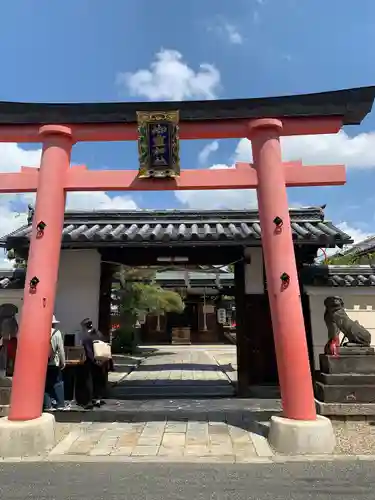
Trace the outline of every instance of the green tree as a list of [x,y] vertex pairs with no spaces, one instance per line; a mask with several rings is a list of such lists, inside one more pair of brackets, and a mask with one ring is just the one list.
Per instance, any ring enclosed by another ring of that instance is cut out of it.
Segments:
[[27,266],[27,261],[26,263],[25,259],[21,258],[14,249],[10,249],[7,253],[7,259],[11,261],[14,261],[13,264],[14,269],[21,268],[26,268]]
[[334,255],[326,260],[325,263],[331,265],[373,265],[375,258],[375,253],[361,254],[351,253],[343,255]]
[[136,323],[139,318],[150,313],[160,315],[170,312],[183,312],[184,308],[184,303],[179,293],[165,289],[157,285],[155,281],[155,270],[148,268],[130,268],[122,266],[115,276],[118,280],[118,284],[115,290],[115,298],[114,303],[118,306],[119,312],[119,323],[120,327],[116,333],[113,345],[114,350],[121,351],[129,349],[133,342]]

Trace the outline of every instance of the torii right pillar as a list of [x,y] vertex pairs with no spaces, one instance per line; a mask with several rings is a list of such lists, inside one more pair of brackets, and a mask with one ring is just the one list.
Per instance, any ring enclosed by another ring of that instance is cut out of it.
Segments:
[[270,444],[280,452],[289,454],[332,453],[335,443],[333,429],[330,421],[316,414],[313,386],[310,369],[306,336],[295,257],[284,171],[281,154],[280,137],[282,130],[282,121],[275,119],[258,119],[249,123],[249,137],[252,143],[253,163],[257,171],[258,181],[257,191],[265,267],[277,362],[283,410],[283,417],[272,417],[269,438]]

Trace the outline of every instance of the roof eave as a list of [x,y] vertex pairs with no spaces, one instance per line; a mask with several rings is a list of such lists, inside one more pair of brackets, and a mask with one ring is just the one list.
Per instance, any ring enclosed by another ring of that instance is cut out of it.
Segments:
[[[141,242],[119,241],[93,241],[71,240],[63,240],[61,246],[62,249],[73,248],[100,248],[104,247],[109,248],[123,247],[132,248],[153,248],[174,247],[178,248],[185,247],[222,247],[226,246],[245,247],[258,247],[262,245],[261,239],[247,239],[238,240],[235,239],[231,240],[205,240],[201,241],[197,240],[173,241],[159,242],[145,241]],[[338,241],[334,239],[330,240],[321,241],[309,239],[299,239],[293,241],[294,246],[307,246],[319,248],[334,248],[338,246],[343,246],[351,243],[351,240]],[[0,247],[7,250],[14,249],[25,249],[29,248],[30,242],[27,238],[9,238],[5,241],[0,241]]]

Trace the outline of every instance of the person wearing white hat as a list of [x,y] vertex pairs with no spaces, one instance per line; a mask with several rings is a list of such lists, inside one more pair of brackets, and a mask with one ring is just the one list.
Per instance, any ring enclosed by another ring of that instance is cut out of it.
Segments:
[[[65,404],[64,391],[64,384],[62,372],[65,366],[65,354],[63,338],[62,334],[58,327],[59,322],[53,314],[51,329],[50,352],[48,360],[44,402],[44,408],[46,411],[59,410],[65,410],[70,408]],[[52,404],[54,400],[56,404]]]

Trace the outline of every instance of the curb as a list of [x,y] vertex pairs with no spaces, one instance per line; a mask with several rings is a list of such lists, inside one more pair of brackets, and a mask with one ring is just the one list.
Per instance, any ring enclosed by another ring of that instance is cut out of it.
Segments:
[[79,463],[136,463],[189,464],[252,464],[277,465],[285,463],[340,462],[346,462],[375,461],[375,455],[333,455],[301,456],[285,456],[261,457],[246,457],[238,459],[234,456],[217,456],[213,457],[203,456],[178,457],[158,456],[149,456],[145,457],[137,456],[121,456],[105,455],[101,456],[83,455],[52,455],[28,457],[22,457],[0,458],[0,463],[19,463],[23,462],[34,463],[68,462]]

